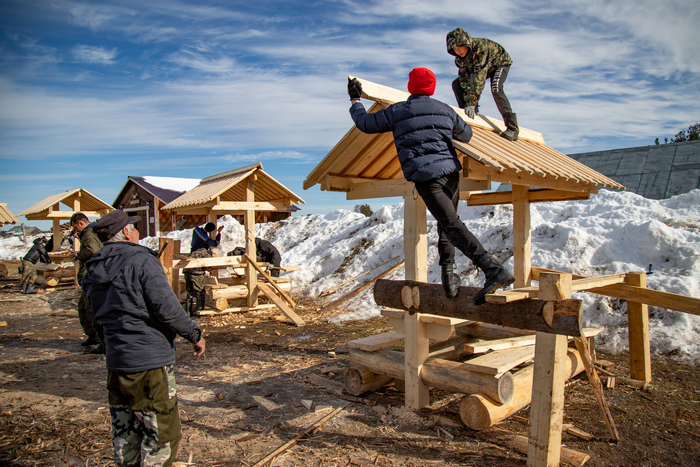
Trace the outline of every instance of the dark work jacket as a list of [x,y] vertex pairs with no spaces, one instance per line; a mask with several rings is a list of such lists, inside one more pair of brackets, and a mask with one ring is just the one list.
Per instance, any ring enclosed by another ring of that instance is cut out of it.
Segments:
[[192,233],[191,248],[191,253],[192,253],[199,249],[203,248],[208,250],[212,247],[217,247],[221,239],[221,233],[217,234],[216,239],[211,239],[208,234],[203,228],[198,226],[194,228]]
[[[266,262],[271,264],[276,267],[281,267],[281,255],[275,246],[270,242],[257,237],[255,238],[256,252],[256,262]],[[228,254],[231,256],[236,256],[246,254],[246,248],[242,247],[236,247],[233,251]]]
[[117,242],[104,245],[92,259],[86,263],[86,272],[81,284],[86,294],[93,317],[93,324],[105,344],[107,369],[112,371],[134,373],[175,364],[174,338],[178,335],[193,343],[199,342],[201,331],[198,325],[188,317],[169,284],[155,252],[145,247],[127,242]]
[[363,105],[359,102],[352,105],[350,111],[353,121],[359,130],[372,134],[392,131],[399,159],[405,179],[414,182],[423,182],[439,178],[460,170],[461,166],[452,143],[452,138],[468,144],[472,136],[471,127],[449,106],[426,95],[411,95],[407,101],[397,103],[373,113],[367,113]]
[[33,245],[23,258],[23,260],[27,261],[33,264],[40,262],[50,264],[51,261],[45,248],[40,237],[34,240]]

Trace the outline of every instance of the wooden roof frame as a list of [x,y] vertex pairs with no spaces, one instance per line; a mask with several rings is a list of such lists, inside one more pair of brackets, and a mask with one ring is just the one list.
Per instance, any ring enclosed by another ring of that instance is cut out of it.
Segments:
[[[251,258],[256,257],[254,224],[256,211],[286,212],[298,210],[297,204],[306,202],[268,174],[263,171],[262,162],[253,164],[202,179],[198,186],[188,191],[162,208],[179,214],[206,215],[209,222],[216,223],[218,216],[229,214],[243,214],[246,251]],[[249,261],[246,265],[247,306],[252,307],[257,306],[258,294],[257,265]],[[216,232],[209,234],[215,236]]]
[[[469,199],[469,204],[501,204],[508,201],[501,195],[486,194],[470,195],[476,191],[488,190],[492,182],[526,186],[549,192],[534,195],[532,202],[574,199],[581,199],[603,187],[617,189],[625,189],[620,184],[555,150],[546,145],[541,134],[521,127],[518,142],[510,142],[499,136],[506,126],[502,121],[482,115],[472,120],[467,118],[461,110],[453,107],[458,113],[473,129],[474,136],[468,145],[455,141],[454,146],[463,164],[462,199]],[[324,191],[344,191],[348,200],[403,196],[413,192],[413,184],[404,180],[391,133],[365,134],[353,126],[308,176],[304,182],[304,190],[319,184]],[[408,98],[408,93],[358,78],[362,84],[364,98],[376,101],[369,111],[373,112]]]
[[[60,225],[60,220],[68,220],[76,213],[81,212],[88,217],[101,217],[115,208],[82,188],[78,188],[54,195],[48,197],[17,215],[24,216],[29,220],[52,220],[53,222],[54,251],[58,250],[62,241],[62,235]],[[61,203],[71,209],[69,210],[60,210]]]
[[0,203],[0,228],[6,224],[15,224],[19,222],[17,218],[7,207],[7,203]]

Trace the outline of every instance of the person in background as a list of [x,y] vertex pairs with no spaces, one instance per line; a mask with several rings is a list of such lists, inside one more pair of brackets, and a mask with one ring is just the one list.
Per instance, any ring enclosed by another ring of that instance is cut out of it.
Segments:
[[93,229],[104,245],[86,265],[86,271],[81,284],[84,288],[96,331],[105,348],[107,372],[107,386],[113,434],[114,460],[118,466],[171,466],[176,457],[181,436],[177,391],[173,368],[176,358],[175,339],[177,334],[192,344],[195,357],[205,353],[205,341],[200,327],[187,316],[169,284],[156,252],[138,244],[140,234],[133,224],[140,220],[139,216],[129,216],[120,209],[108,213],[96,222]]
[[[80,242],[80,247],[79,251],[75,253],[75,261],[78,269],[77,278],[79,285],[85,273],[85,264],[92,259],[102,246],[102,243],[92,229],[93,226],[85,214],[79,212],[72,215],[70,220],[70,224],[78,238]],[[92,317],[87,307],[85,293],[84,289],[81,286],[78,308],[79,321],[87,339],[81,342],[81,346],[86,347],[97,345],[97,347],[91,349],[89,353],[98,354],[104,354],[104,348],[97,338],[95,330],[92,322]]]
[[460,172],[462,168],[453,145],[453,138],[467,144],[472,136],[471,127],[449,106],[430,97],[435,91],[436,78],[433,72],[426,68],[415,68],[409,73],[408,90],[411,94],[407,101],[397,103],[373,113],[367,113],[360,101],[362,92],[361,83],[355,78],[349,79],[348,91],[351,101],[350,114],[359,131],[372,134],[392,131],[399,160],[405,179],[414,183],[416,190],[437,222],[439,238],[438,243],[439,260],[442,270],[442,283],[447,297],[452,298],[457,295],[461,280],[454,271],[455,247],[459,248],[486,276],[485,286],[472,299],[476,305],[485,304],[485,295],[514,283],[514,277],[494,258],[488,253],[460,219],[457,213],[459,198]]
[[37,292],[34,285],[37,278],[37,273],[35,265],[38,262],[48,264],[52,263],[45,248],[48,241],[45,237],[34,239],[32,246],[28,252],[26,253],[21,262],[22,268],[22,275],[20,283],[21,288],[20,293],[25,294],[36,294]]
[[[199,312],[204,309],[205,301],[205,292],[204,279],[206,271],[205,268],[188,268],[182,270],[185,281],[187,294],[185,304],[185,309],[190,317],[199,316]],[[201,248],[191,253],[188,257],[193,259],[206,258],[210,257],[210,253],[206,248]]]
[[[279,277],[281,264],[281,255],[278,250],[273,244],[266,240],[257,237],[255,238],[256,254],[256,262],[268,262],[272,267],[270,272],[270,276],[275,277]],[[236,256],[245,254],[247,250],[243,247],[237,247],[229,253],[229,256]]]
[[191,253],[203,248],[209,252],[209,256],[212,256],[211,252],[211,248],[217,248],[221,240],[221,232],[225,229],[223,225],[218,228],[217,236],[213,240],[208,233],[214,232],[216,229],[216,225],[210,221],[202,227],[198,226],[193,229],[190,254]]
[[466,115],[473,119],[478,112],[478,104],[485,85],[486,79],[490,79],[492,95],[507,128],[500,136],[511,141],[517,141],[519,132],[516,114],[512,110],[510,103],[503,89],[512,61],[511,57],[501,45],[489,39],[483,38],[472,38],[463,28],[457,28],[446,35],[447,52],[455,57],[455,64],[459,70],[459,77],[453,81],[452,86],[459,107],[464,109]]

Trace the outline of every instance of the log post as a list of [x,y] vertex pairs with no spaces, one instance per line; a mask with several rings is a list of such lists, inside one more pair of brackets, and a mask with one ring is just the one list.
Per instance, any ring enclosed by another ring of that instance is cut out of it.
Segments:
[[[405,396],[405,405],[411,408],[418,409],[429,405],[429,388],[422,382],[421,375],[423,365],[429,355],[429,342],[425,334],[425,324],[420,321],[418,315],[404,314],[405,349],[404,376],[406,389]],[[426,282],[427,278],[427,216],[425,204],[415,191],[412,194],[404,197],[404,241],[405,275],[406,279]]]
[[[251,258],[256,259],[255,232],[255,211],[251,209],[244,210],[244,221],[246,252]],[[249,293],[247,300],[247,306],[252,307],[257,306],[258,302],[257,271],[250,261],[246,261],[246,282]],[[253,174],[246,180],[245,187],[245,201],[252,204],[255,200],[254,186],[257,176]]]
[[[648,305],[636,302],[627,301],[627,309],[629,340],[630,364],[630,374],[631,378],[647,382],[652,382],[649,333],[649,328]],[[625,283],[633,286],[646,287],[646,274],[643,272],[631,272],[626,274],[625,279]]]
[[561,440],[564,400],[565,364],[566,357],[567,339],[565,335],[550,334],[538,332],[536,336],[536,348],[534,369],[530,421],[531,419],[527,466],[538,467],[542,466],[553,467],[558,466],[560,462]]
[[520,185],[512,185],[513,207],[513,232],[514,262],[514,273],[515,279],[514,288],[526,287],[531,285],[531,227],[529,193],[529,187]]

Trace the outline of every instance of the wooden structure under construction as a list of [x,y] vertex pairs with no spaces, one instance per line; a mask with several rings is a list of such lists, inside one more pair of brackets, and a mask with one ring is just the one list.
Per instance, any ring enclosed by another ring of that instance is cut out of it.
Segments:
[[[29,220],[49,220],[53,221],[53,252],[59,249],[63,239],[60,225],[62,221],[68,221],[76,213],[81,212],[89,218],[100,217],[113,210],[112,206],[93,195],[86,190],[81,188],[66,191],[66,192],[50,196],[29,208],[24,210],[17,216],[24,216]],[[61,210],[61,205],[67,206],[69,210]]]
[[[415,410],[429,404],[428,387],[436,387],[476,395],[491,407],[482,409],[482,426],[500,418],[526,399],[531,398],[531,425],[527,465],[558,465],[562,452],[560,448],[564,379],[586,368],[602,409],[606,409],[589,348],[596,331],[581,328],[581,300],[571,300],[571,291],[589,291],[628,300],[631,371],[633,379],[651,381],[647,304],[700,314],[700,300],[646,289],[644,272],[594,278],[586,278],[535,267],[531,264],[530,203],[587,199],[601,188],[621,189],[625,187],[546,145],[540,134],[521,127],[518,142],[510,142],[498,135],[505,127],[502,121],[479,115],[475,120],[465,118],[475,133],[469,145],[453,142],[463,166],[460,195],[470,205],[512,204],[515,289],[487,296],[487,304],[477,308],[469,304],[476,289],[461,287],[457,299],[446,300],[440,286],[427,284],[427,215],[425,205],[412,184],[404,180],[391,133],[363,134],[354,125],[307,177],[303,189],[319,184],[322,190],[343,192],[352,200],[399,196],[404,198],[404,231],[405,281],[377,281],[375,299],[395,326],[393,334],[373,336],[350,343],[353,368],[346,376],[346,388],[357,393],[395,379],[405,387],[405,404]],[[500,342],[512,349],[470,364],[451,361],[465,355],[464,341],[452,342],[451,338],[460,332],[481,339],[528,337],[531,347]],[[410,94],[361,79],[364,98],[375,101],[369,113],[407,99]],[[482,193],[493,182],[511,184],[511,192]],[[533,366],[510,375],[509,370],[535,356]],[[567,352],[568,336],[575,338],[576,349]],[[617,434],[610,417],[605,417],[613,439]],[[396,353],[387,347],[403,343],[404,351]],[[539,280],[539,286],[531,287],[531,280]]]
[[241,311],[252,310],[258,308],[258,296],[263,293],[297,325],[304,325],[303,321],[293,312],[294,302],[288,294],[289,282],[284,279],[270,277],[256,261],[255,232],[254,228],[256,212],[288,213],[299,209],[295,206],[305,201],[265,172],[261,162],[202,179],[198,185],[162,208],[177,214],[204,215],[207,221],[216,223],[218,217],[223,215],[242,216],[245,232],[246,255],[212,258],[176,260],[181,248],[173,244],[175,255],[171,269],[173,289],[178,293],[179,287],[178,270],[199,267],[218,269],[227,268],[237,277],[224,281],[214,275],[211,282],[205,284],[209,305],[220,312],[228,309],[227,303],[229,299],[246,298],[246,305]]
[[19,222],[12,212],[7,208],[7,203],[0,203],[0,228],[7,224],[15,224]]

